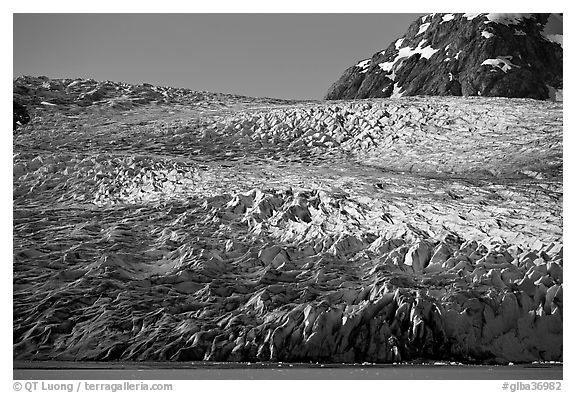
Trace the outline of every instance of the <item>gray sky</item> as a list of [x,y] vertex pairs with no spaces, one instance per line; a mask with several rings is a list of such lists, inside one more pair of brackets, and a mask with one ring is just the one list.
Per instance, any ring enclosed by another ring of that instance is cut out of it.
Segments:
[[390,42],[404,34],[409,24],[421,14],[14,14],[14,77],[21,75],[43,75],[56,78],[89,78],[136,83],[148,82],[153,84],[253,96],[311,99],[322,98],[330,86],[350,65],[387,47]]
[[[317,99],[323,97],[332,83],[336,81],[346,68],[388,46],[391,42],[405,33],[410,23],[423,14],[371,14],[14,14],[13,40],[14,48],[14,77],[21,75],[44,75],[55,78],[90,78],[135,83],[147,83],[208,91],[283,98]],[[560,32],[562,22],[557,20]]]

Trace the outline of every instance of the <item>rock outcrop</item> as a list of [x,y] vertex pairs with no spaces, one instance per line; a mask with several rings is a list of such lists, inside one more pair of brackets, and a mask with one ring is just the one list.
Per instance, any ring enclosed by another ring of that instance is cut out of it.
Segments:
[[15,130],[20,126],[29,122],[30,120],[30,116],[24,106],[15,101],[13,101],[13,130]]
[[388,48],[349,68],[329,90],[325,98],[330,100],[377,97],[395,97],[416,95],[495,96],[561,100],[563,75],[562,60],[563,53],[561,36],[547,36],[542,33],[549,14],[430,14],[420,18],[410,25],[406,34],[390,44]]

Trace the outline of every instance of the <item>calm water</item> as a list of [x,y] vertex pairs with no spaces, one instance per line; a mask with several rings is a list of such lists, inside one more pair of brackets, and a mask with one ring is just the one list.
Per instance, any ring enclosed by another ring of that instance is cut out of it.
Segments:
[[505,379],[518,380],[558,380],[563,378],[563,364],[540,364],[501,366],[473,365],[346,365],[338,364],[320,365],[275,363],[271,364],[249,364],[211,363],[202,362],[194,363],[98,363],[50,362],[14,362],[13,376],[15,380],[33,379],[38,380],[63,379],[114,380],[188,380],[229,379],[332,379],[393,380],[436,379],[451,380],[467,379],[486,380],[501,380]]

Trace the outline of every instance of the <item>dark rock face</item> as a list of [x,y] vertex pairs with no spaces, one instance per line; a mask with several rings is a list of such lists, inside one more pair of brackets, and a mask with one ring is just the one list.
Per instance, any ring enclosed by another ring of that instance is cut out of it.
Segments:
[[29,122],[30,121],[30,117],[25,107],[17,102],[13,100],[13,130],[16,130],[18,126],[20,126]]
[[414,95],[496,96],[541,99],[551,98],[556,90],[562,89],[562,62],[563,46],[542,33],[550,14],[430,14],[422,17],[412,23],[403,37],[390,44],[387,49],[347,69],[337,82],[330,88],[325,98],[329,100],[409,96]]

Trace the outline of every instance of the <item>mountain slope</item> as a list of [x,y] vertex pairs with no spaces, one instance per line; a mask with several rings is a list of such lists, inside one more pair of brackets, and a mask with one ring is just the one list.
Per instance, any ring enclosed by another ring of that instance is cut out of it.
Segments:
[[418,95],[495,96],[542,99],[556,98],[556,91],[562,88],[562,59],[563,53],[561,36],[547,36],[542,33],[550,14],[432,14],[421,17],[411,24],[404,36],[391,43],[386,50],[376,53],[369,59],[363,60],[346,70],[337,82],[331,86],[325,98],[330,100],[341,99],[391,97]]

